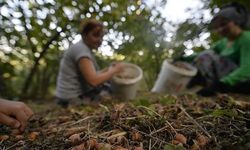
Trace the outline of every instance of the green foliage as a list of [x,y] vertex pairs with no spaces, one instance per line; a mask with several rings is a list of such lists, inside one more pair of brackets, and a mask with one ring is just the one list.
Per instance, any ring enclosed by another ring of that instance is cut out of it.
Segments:
[[169,96],[164,96],[160,97],[159,102],[159,103],[163,105],[174,104],[176,103],[176,98],[173,97],[168,95]]
[[238,114],[236,110],[234,109],[217,109],[213,111],[212,114],[214,116],[218,117],[225,116],[230,117],[234,117],[238,116]]
[[151,104],[150,100],[147,98],[140,98],[142,99],[137,99],[133,102],[134,104],[134,105],[138,106],[142,106],[149,107]]
[[220,7],[225,4],[228,3],[232,2],[236,2],[241,4],[248,8],[249,10],[250,8],[250,1],[242,0],[214,0],[211,2],[211,6],[214,7]]

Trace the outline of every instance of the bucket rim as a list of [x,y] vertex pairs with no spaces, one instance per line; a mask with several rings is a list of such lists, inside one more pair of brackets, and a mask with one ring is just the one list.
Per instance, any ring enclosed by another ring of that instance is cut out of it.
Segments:
[[137,77],[130,79],[125,79],[127,80],[119,78],[115,75],[112,77],[112,82],[113,80],[116,84],[127,85],[134,84],[140,80],[141,80],[143,76],[143,72],[142,70],[138,65],[130,63],[124,62],[125,65],[126,63],[126,65],[137,69],[135,70],[138,70],[139,74]]
[[169,59],[165,59],[163,63],[163,67],[164,65],[166,66],[173,71],[186,76],[191,76],[191,77],[196,75],[198,71],[197,68],[189,63],[181,61],[183,63],[187,65],[191,70],[187,70],[179,67],[177,67],[170,63],[173,61]]

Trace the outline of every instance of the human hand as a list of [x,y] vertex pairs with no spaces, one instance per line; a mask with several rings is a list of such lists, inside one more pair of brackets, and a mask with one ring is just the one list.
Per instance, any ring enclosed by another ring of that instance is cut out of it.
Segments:
[[33,113],[31,109],[25,104],[23,102],[19,102],[6,100],[0,99],[0,124],[4,124],[17,129],[21,132],[23,132],[27,124],[28,119],[33,115]]
[[124,69],[125,65],[124,63],[120,62],[113,62],[110,67],[110,68],[113,72],[114,74],[120,72]]

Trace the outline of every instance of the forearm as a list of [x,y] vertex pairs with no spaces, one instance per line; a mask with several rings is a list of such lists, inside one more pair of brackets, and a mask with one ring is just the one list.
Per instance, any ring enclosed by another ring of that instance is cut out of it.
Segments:
[[104,73],[108,71],[108,68],[107,67],[103,69],[99,71],[97,72],[99,73]]
[[93,76],[90,78],[89,77],[87,81],[90,85],[94,86],[94,87],[99,85],[109,80],[110,80],[114,73],[114,71],[110,70],[105,71],[107,72],[101,72],[97,73]]

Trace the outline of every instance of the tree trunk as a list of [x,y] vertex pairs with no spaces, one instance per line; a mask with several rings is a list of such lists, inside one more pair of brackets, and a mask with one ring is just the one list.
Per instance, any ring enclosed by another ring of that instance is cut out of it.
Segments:
[[21,96],[21,98],[26,98],[27,96],[28,91],[32,82],[33,77],[35,74],[39,65],[39,62],[44,56],[48,50],[51,43],[59,37],[61,32],[65,31],[66,27],[67,26],[63,27],[61,31],[56,33],[43,47],[43,48],[42,52],[41,52],[39,57],[35,57],[34,63],[26,79],[25,80],[24,85],[22,89]]

